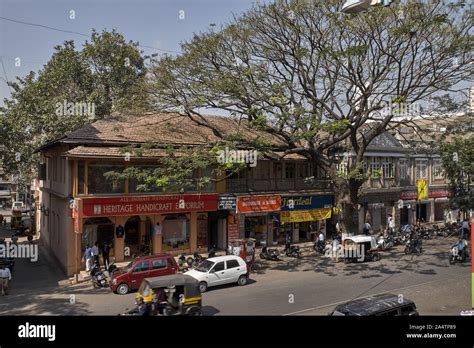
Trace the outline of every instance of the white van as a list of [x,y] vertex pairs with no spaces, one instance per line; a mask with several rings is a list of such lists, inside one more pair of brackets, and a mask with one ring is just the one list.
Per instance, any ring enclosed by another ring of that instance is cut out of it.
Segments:
[[248,278],[248,273],[247,266],[244,260],[238,256],[230,255],[215,257],[205,260],[192,270],[184,273],[191,276],[199,281],[199,288],[201,292],[205,292],[208,287],[231,283],[236,283],[242,286],[247,284]]
[[23,202],[19,201],[15,201],[12,206],[12,210],[23,210],[25,206]]

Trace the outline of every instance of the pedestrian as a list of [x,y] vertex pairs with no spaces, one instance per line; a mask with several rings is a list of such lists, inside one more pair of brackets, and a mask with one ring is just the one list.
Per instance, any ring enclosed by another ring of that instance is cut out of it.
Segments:
[[395,221],[392,215],[390,213],[387,220],[387,226],[389,234],[393,234],[395,229]]
[[96,263],[100,268],[99,253],[100,255],[98,244],[100,243],[96,242],[92,248],[92,254],[94,263]]
[[9,268],[7,268],[4,264],[0,264],[0,284],[2,296],[4,295],[8,295],[9,285],[9,281],[11,281],[11,273]]
[[107,270],[109,266],[109,258],[110,248],[108,243],[105,243],[104,247],[102,251],[103,261],[106,270]]
[[372,228],[369,222],[368,221],[366,222],[365,223],[363,227],[363,234],[368,235],[369,235],[369,234],[372,229]]
[[340,245],[339,241],[339,237],[337,237],[333,239],[332,246],[332,256],[335,261],[338,262],[339,252],[339,245]]
[[85,250],[85,252],[83,258],[84,263],[85,261],[86,267],[86,271],[90,271],[92,264],[93,257],[92,253],[92,249],[89,244],[87,244]]
[[462,223],[461,227],[462,229],[461,234],[461,238],[468,240],[469,239],[469,235],[470,227],[469,220],[466,218],[465,218]]

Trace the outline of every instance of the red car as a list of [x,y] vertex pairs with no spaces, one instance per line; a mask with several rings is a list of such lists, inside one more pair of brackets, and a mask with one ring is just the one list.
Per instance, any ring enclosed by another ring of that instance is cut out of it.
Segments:
[[168,254],[157,254],[157,255],[142,257],[138,258],[131,262],[125,267],[114,272],[110,284],[111,289],[115,292],[122,295],[126,294],[131,290],[135,290],[139,288],[143,280],[146,278],[169,275],[176,274],[178,271],[178,266],[173,256]]

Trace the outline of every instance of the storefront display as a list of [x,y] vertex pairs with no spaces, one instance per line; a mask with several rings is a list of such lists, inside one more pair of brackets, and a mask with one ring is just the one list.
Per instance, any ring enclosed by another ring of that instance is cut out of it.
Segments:
[[172,250],[183,249],[189,249],[189,236],[190,222],[185,215],[181,214],[173,214],[167,216],[163,222],[162,236],[163,240],[163,250],[164,252]]

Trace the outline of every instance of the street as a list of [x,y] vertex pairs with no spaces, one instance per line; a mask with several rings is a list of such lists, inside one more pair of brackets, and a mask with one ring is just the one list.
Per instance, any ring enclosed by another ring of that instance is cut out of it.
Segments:
[[[401,245],[388,252],[382,252],[382,261],[353,264],[336,263],[322,255],[311,253],[300,259],[285,258],[281,262],[258,261],[256,269],[247,286],[227,285],[209,289],[203,296],[203,315],[327,315],[337,304],[362,296],[387,292],[403,296],[415,302],[421,315],[459,315],[461,311],[471,308],[471,280],[470,263],[449,265],[447,252],[456,238],[424,240],[424,251],[421,256],[405,255]],[[70,286],[41,246],[39,261],[34,263],[24,259],[17,259],[9,296],[0,297],[0,315],[116,315],[134,307],[135,292],[124,296],[114,294],[108,289],[94,289],[89,281]],[[1,237],[9,237],[9,230],[2,229]]]

